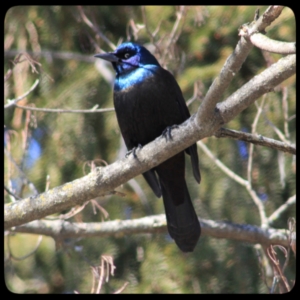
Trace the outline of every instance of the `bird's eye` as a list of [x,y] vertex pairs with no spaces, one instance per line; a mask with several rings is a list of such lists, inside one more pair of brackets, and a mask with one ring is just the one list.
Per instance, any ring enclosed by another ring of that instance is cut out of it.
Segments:
[[130,55],[128,52],[124,54],[124,58],[127,59],[131,56]]

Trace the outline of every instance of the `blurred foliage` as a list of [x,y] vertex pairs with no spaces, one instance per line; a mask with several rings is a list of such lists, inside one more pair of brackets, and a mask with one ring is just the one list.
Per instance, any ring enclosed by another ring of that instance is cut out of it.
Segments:
[[[90,265],[99,265],[101,255],[106,253],[113,256],[116,267],[115,274],[102,288],[102,293],[112,293],[129,281],[125,293],[269,293],[262,279],[259,263],[253,245],[202,236],[193,254],[182,254],[168,235],[164,234],[93,238],[66,241],[59,247],[51,238],[45,237],[35,253],[24,260],[8,259],[7,236],[5,240],[5,279],[8,289],[17,293],[72,293],[76,290],[82,293],[90,293],[92,277]],[[112,79],[114,75],[111,67],[92,59],[94,54],[113,49],[83,21],[79,8],[74,6],[16,6],[6,11],[4,45],[5,51],[4,74],[11,70],[11,75],[5,83],[5,100],[16,98],[26,92],[37,78],[41,81],[37,88],[18,104],[47,108],[89,109],[97,105],[101,108],[113,107],[111,82],[100,73],[106,70]],[[196,87],[196,99],[189,107],[191,113],[195,113],[210,85],[235,47],[239,38],[237,32],[240,25],[253,20],[256,7],[240,6],[200,6],[196,7],[154,6],[141,7],[135,6],[83,6],[82,11],[114,46],[126,40],[136,41],[146,45],[164,66],[174,74],[187,100],[192,98]],[[47,176],[50,175],[50,188],[81,177],[88,172],[86,162],[96,161],[110,164],[125,154],[114,112],[87,114],[27,112],[18,108],[5,109],[5,146],[21,169],[40,192],[45,190]],[[202,181],[199,187],[193,179],[189,162],[187,162],[187,183],[198,214],[202,218],[260,225],[257,208],[244,188],[225,175],[199,150]],[[255,146],[253,160],[253,185],[255,190],[265,195],[264,200],[268,216],[295,193],[295,162],[293,156],[267,148]],[[265,97],[264,113],[259,120],[256,132],[270,138],[279,139],[268,120],[284,132],[285,120],[283,115],[282,100],[286,91],[288,103],[288,140],[295,142],[295,81],[293,77]],[[144,217],[149,211],[131,184],[117,188],[127,196],[114,195],[97,199],[98,203],[108,211],[110,220]],[[211,138],[202,140],[218,158],[240,177],[247,178],[247,158],[241,155],[237,140]],[[279,59],[279,55],[268,53],[254,48],[220,102],[254,76]],[[280,16],[267,30],[268,36],[281,41],[295,41],[295,18],[290,8],[285,8]],[[5,182],[21,197],[29,196],[32,192],[24,182],[24,178],[19,169],[5,156]],[[11,251],[17,258],[25,255],[35,248],[37,237],[33,235],[17,234],[9,237]],[[254,104],[225,126],[233,129],[251,132],[251,126],[258,110]],[[144,192],[153,214],[163,213],[163,203],[155,197],[140,175],[136,180]],[[101,221],[104,217],[99,211],[96,215],[89,204],[81,214],[72,219],[79,221]],[[274,224],[276,228],[287,228],[287,218],[295,215],[295,208],[291,207]],[[295,279],[294,255],[284,274],[291,280]],[[30,57],[22,55],[18,64],[13,62],[19,53],[28,53]],[[31,147],[34,140],[37,144],[39,155]],[[67,53],[65,57],[54,56],[63,52]],[[9,202],[10,197],[6,193],[4,202]],[[259,7],[262,14],[268,7]],[[81,54],[76,59],[71,54]]]

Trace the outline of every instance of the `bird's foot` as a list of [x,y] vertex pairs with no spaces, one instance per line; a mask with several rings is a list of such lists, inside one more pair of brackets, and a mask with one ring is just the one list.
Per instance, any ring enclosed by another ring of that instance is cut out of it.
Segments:
[[171,140],[172,140],[172,137],[171,132],[174,128],[178,128],[179,126],[175,124],[176,125],[169,126],[163,131],[162,135],[165,137],[166,141]]
[[136,151],[138,149],[142,149],[143,146],[140,144],[138,144],[138,146],[133,148],[127,152],[125,156],[126,158],[132,153],[134,158],[137,158]]

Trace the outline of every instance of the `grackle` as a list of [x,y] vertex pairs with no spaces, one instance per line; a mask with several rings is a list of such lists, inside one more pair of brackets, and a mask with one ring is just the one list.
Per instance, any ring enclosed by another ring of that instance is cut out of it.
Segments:
[[[94,55],[97,57],[111,62],[116,72],[114,87],[114,105],[120,129],[128,150],[133,150],[134,156],[136,147],[142,146],[152,141],[163,133],[170,132],[173,126],[181,123],[190,117],[188,109],[179,86],[171,73],[161,67],[156,58],[144,47],[131,42],[121,44],[114,52]],[[145,178],[157,197],[163,197],[169,234],[183,252],[193,252],[201,233],[201,228],[188,191],[185,179],[185,159],[183,151],[143,174]],[[200,184],[200,173],[196,143],[184,150],[191,158],[193,173],[196,180]]]

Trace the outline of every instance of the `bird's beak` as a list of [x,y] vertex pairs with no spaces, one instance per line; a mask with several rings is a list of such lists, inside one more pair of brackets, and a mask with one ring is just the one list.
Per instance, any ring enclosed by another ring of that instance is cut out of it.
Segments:
[[102,54],[97,54],[93,56],[99,58],[112,62],[118,62],[119,60],[119,59],[115,54],[111,53],[104,53]]

